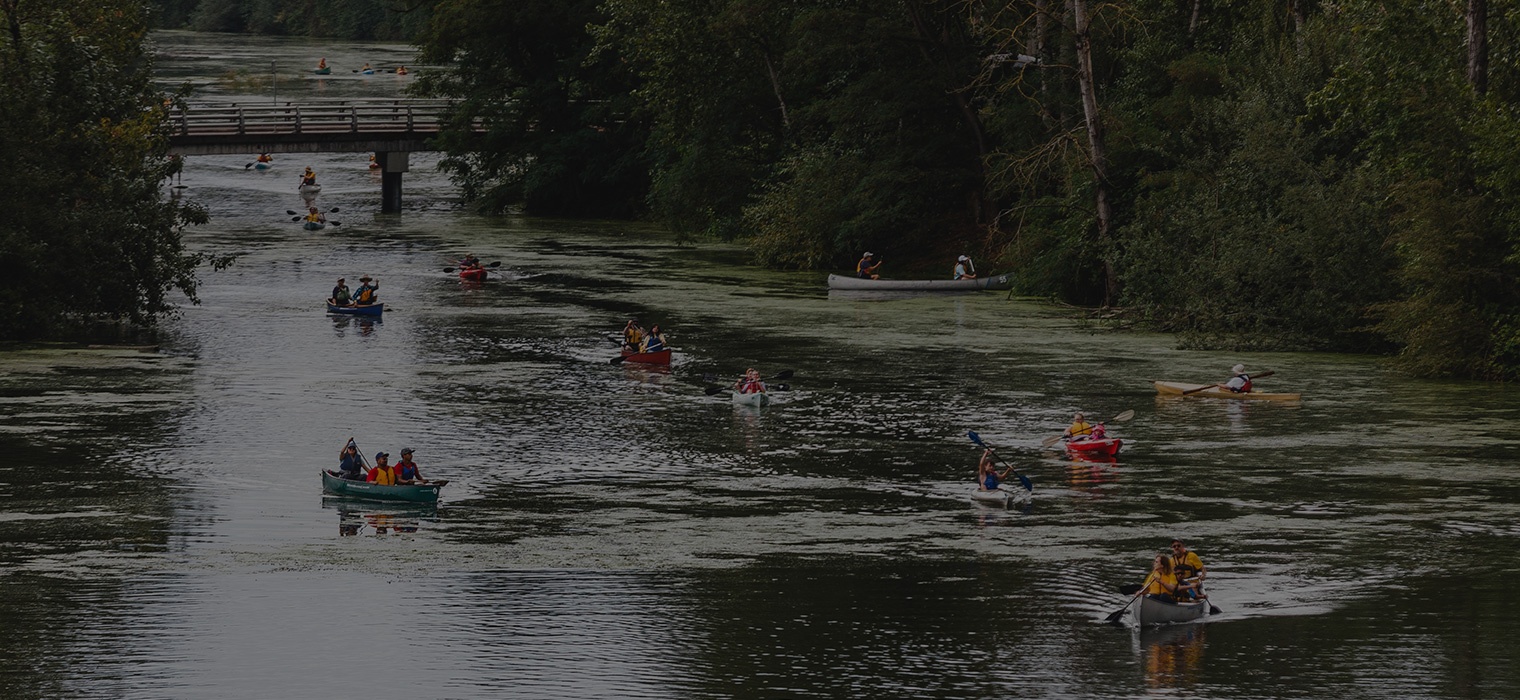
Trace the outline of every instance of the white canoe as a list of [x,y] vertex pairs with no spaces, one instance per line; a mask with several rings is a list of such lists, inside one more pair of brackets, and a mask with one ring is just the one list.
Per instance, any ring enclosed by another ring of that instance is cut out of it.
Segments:
[[312,185],[300,185],[299,190],[300,194],[305,195],[316,195],[320,193],[322,186],[317,184]]
[[829,289],[843,290],[910,291],[972,291],[985,289],[998,290],[1009,289],[1012,283],[1010,275],[999,275],[983,278],[964,280],[897,280],[879,279],[875,280],[856,277],[831,274],[828,278]]
[[[1247,393],[1238,393],[1216,387],[1186,395],[1200,397],[1248,400],[1263,400],[1294,401],[1302,399],[1300,393],[1274,393],[1255,391]],[[1174,395],[1181,395],[1186,391],[1210,385],[1163,381],[1155,381],[1154,386],[1159,394]]]
[[1141,626],[1182,623],[1194,621],[1208,614],[1209,604],[1207,600],[1184,603],[1168,603],[1145,596],[1141,596],[1134,607],[1136,623]]
[[770,401],[768,394],[764,392],[747,393],[742,393],[735,391],[731,392],[733,403],[738,404],[757,406],[766,406]]

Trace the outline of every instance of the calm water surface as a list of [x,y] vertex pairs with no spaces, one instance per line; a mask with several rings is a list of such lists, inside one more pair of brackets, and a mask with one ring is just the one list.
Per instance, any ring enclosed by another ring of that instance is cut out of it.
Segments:
[[[1507,386],[1415,381],[1386,372],[1375,358],[1312,354],[1237,355],[1178,351],[1169,337],[1086,328],[1041,305],[993,294],[888,298],[828,295],[822,276],[750,269],[740,248],[681,244],[644,225],[479,217],[462,208],[431,154],[414,156],[402,215],[379,216],[379,184],[355,155],[279,156],[271,172],[246,171],[251,156],[190,158],[181,195],[209,206],[214,223],[188,233],[194,248],[240,255],[234,268],[203,274],[202,302],[164,325],[160,351],[49,348],[0,355],[0,634],[0,698],[944,697],[1481,698],[1520,697],[1514,583],[1520,575],[1519,397]],[[195,80],[204,100],[258,100],[259,87],[217,77],[275,56],[292,66],[276,88],[294,97],[396,95],[407,79],[342,75],[347,64],[409,62],[408,48],[171,33],[159,36],[165,81]],[[1142,632],[1101,622],[1127,601],[1113,589],[1140,580],[1150,558],[1175,534],[1203,553],[1222,614],[1207,623]],[[323,499],[317,475],[352,435],[366,452],[414,447],[425,475],[451,480],[438,507],[385,506]],[[1234,362],[1278,371],[1263,388],[1304,392],[1302,403],[1275,405],[1156,397],[1150,379],[1220,379]],[[1075,462],[1039,447],[1078,408],[1098,417],[1135,409],[1117,463]],[[1031,503],[1000,511],[967,501],[976,456],[967,429],[998,445],[1037,486]],[[678,352],[671,371],[609,365],[615,333],[630,315],[665,326]],[[703,394],[704,374],[729,379],[748,366],[797,373],[775,405],[758,411]],[[388,310],[382,323],[326,316],[320,304],[336,278],[378,277]],[[298,171],[316,167],[340,226],[313,234],[289,222]],[[490,282],[468,285],[441,270],[464,251],[504,265]],[[324,81],[298,72],[323,55],[340,75]]]

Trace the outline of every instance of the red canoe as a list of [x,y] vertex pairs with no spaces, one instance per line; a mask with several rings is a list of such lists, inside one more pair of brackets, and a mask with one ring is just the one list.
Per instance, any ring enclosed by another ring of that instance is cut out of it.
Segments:
[[1119,451],[1123,441],[1118,438],[1105,438],[1103,439],[1094,439],[1071,441],[1066,442],[1065,449],[1069,452],[1093,456],[1115,456]]
[[487,277],[488,272],[487,268],[481,267],[476,267],[472,268],[460,268],[459,273],[460,279],[471,281],[484,281]]
[[661,351],[650,353],[637,353],[627,350],[623,350],[622,354],[625,359],[623,363],[634,363],[670,366],[671,358],[671,350],[667,349]]

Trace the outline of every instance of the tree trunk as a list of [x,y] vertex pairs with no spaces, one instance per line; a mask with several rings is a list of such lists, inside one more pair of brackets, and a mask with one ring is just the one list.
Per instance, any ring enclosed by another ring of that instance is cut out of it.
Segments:
[[1191,37],[1195,32],[1199,19],[1201,8],[1201,4],[1202,0],[1193,0],[1191,15],[1188,27],[1188,35]]
[[773,63],[770,50],[762,47],[762,53],[773,90],[778,103],[784,129],[790,138],[790,123],[788,109],[782,93],[778,75]]
[[1098,230],[1098,240],[1103,252],[1105,282],[1104,291],[1104,305],[1112,305],[1117,299],[1117,278],[1108,254],[1112,213],[1109,201],[1109,182],[1101,120],[1098,109],[1092,63],[1090,37],[1085,0],[1069,0],[1068,5],[1072,16],[1074,29],[1073,33],[1077,57],[1079,87],[1089,143],[1090,161],[1095,180],[1096,198],[1095,206]]
[[1481,95],[1486,92],[1488,76],[1488,47],[1486,26],[1488,13],[1487,0],[1468,0],[1466,16],[1468,57],[1467,66],[1467,79],[1477,93]]

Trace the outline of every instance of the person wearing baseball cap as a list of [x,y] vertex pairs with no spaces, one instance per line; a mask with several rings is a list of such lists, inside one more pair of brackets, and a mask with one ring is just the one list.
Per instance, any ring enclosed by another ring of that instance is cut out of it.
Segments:
[[388,453],[382,451],[375,454],[374,459],[375,464],[367,476],[367,481],[379,485],[392,486],[397,483],[395,469],[388,462]]
[[976,279],[977,275],[975,274],[974,265],[971,260],[967,255],[960,255],[954,267],[953,276],[953,280],[970,279]]
[[857,265],[856,273],[858,278],[865,279],[879,279],[879,275],[875,272],[880,266],[881,262],[876,260],[874,254],[870,252],[865,252]]
[[408,447],[401,450],[400,459],[395,466],[396,482],[400,484],[407,484],[424,483],[428,481],[421,476],[416,464],[412,458],[414,452],[413,448]]

